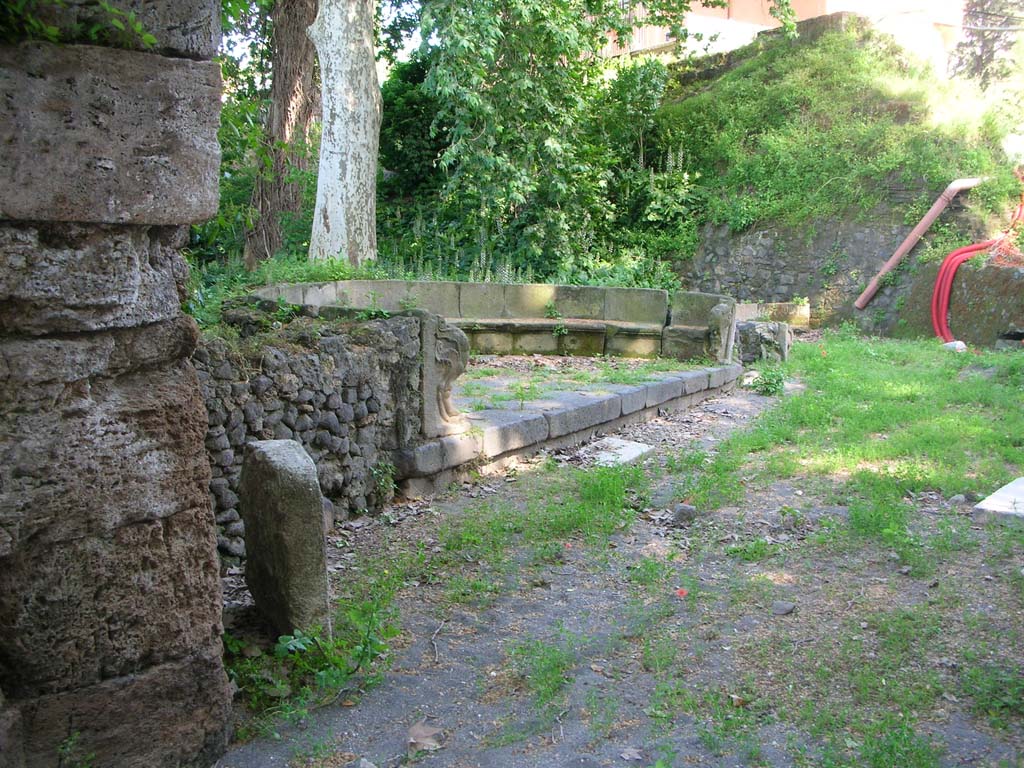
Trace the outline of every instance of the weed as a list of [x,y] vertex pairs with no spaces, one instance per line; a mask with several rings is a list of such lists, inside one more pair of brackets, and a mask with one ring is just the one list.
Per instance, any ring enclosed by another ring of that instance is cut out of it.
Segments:
[[783,369],[778,366],[765,366],[759,371],[758,375],[751,384],[752,388],[758,393],[765,396],[776,396],[783,393],[785,384],[785,375]]
[[673,668],[676,662],[678,654],[678,641],[670,635],[664,634],[658,634],[645,639],[641,657],[643,669],[656,675],[661,675]]
[[510,646],[508,653],[513,672],[523,680],[532,697],[536,709],[540,712],[550,712],[553,706],[561,703],[561,695],[568,681],[568,676],[576,661],[575,654],[568,645],[557,644],[536,639],[532,639]]
[[74,731],[59,744],[57,750],[58,768],[93,768],[95,757],[95,753],[89,753],[85,755],[80,755],[79,743],[81,736],[80,731]]
[[602,694],[595,690],[588,690],[585,699],[585,707],[591,731],[601,738],[608,739],[612,732],[619,712],[619,701],[614,695]]
[[726,553],[746,562],[757,562],[768,558],[774,555],[776,551],[776,547],[763,538],[758,538],[750,541],[735,545],[726,548]]
[[866,736],[860,748],[860,756],[866,768],[891,768],[896,765],[902,768],[938,768],[941,752],[927,739],[917,734],[907,722],[888,717],[884,722],[880,723],[874,731]]
[[629,569],[627,576],[632,583],[642,586],[649,587],[665,581],[671,570],[667,563],[657,559],[644,556]]
[[971,667],[965,672],[963,680],[963,690],[972,698],[974,711],[987,717],[992,725],[998,727],[1006,727],[1012,718],[1019,720],[1024,718],[1024,669],[1017,667],[1006,668],[988,665]]

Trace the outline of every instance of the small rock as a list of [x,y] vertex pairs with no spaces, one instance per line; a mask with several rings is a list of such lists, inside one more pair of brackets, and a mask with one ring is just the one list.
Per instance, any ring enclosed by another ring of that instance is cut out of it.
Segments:
[[675,525],[685,525],[694,521],[697,516],[697,510],[694,506],[680,503],[675,506],[672,511],[672,520]]
[[772,614],[778,616],[787,615],[791,613],[795,610],[796,604],[788,601],[774,601],[772,604]]
[[964,342],[957,340],[949,342],[943,344],[942,347],[947,350],[959,353],[967,351],[967,346]]
[[948,500],[948,504],[952,506],[964,504],[967,500],[965,494],[956,494]]
[[910,566],[903,566],[899,569],[899,573],[903,575],[910,575],[911,571],[912,570]]
[[358,765],[358,768],[377,768],[377,766],[364,758],[361,758]]

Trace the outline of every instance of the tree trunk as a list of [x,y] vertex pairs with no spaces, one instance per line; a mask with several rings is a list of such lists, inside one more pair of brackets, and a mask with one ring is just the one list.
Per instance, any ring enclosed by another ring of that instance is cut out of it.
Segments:
[[313,82],[315,50],[306,33],[307,27],[315,20],[318,0],[277,0],[271,13],[272,31],[272,76],[270,106],[266,122],[266,145],[269,161],[257,178],[253,193],[252,204],[257,216],[254,226],[246,235],[245,259],[246,267],[251,270],[260,262],[269,258],[282,248],[283,240],[281,225],[282,214],[301,214],[304,185],[299,181],[287,181],[292,169],[304,170],[309,166],[305,151],[294,151],[294,143],[308,139],[308,130],[319,103]]
[[375,0],[322,0],[316,20],[308,31],[318,53],[322,85],[323,118],[317,196],[309,253],[310,259],[343,257],[355,266],[376,257],[376,179],[381,113],[381,96],[376,72],[374,42]]

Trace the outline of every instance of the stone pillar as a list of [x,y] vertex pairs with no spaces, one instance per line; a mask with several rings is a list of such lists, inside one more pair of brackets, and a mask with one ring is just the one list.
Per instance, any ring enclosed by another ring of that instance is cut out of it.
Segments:
[[469,424],[465,417],[459,412],[452,399],[452,385],[467,368],[469,356],[469,342],[464,332],[437,315],[427,312],[421,312],[422,381],[421,386],[423,401],[421,420],[423,437],[430,438],[463,433],[469,429]]
[[[221,601],[204,444],[206,416],[190,357],[198,330],[179,310],[187,268],[181,256],[189,223],[215,214],[217,205],[219,70],[210,60],[218,40],[218,4],[207,0],[136,2],[143,27],[158,38],[152,52],[31,42],[0,48],[0,239],[0,686],[7,701],[0,706],[0,740],[6,757],[21,750],[28,766],[57,766],[60,745],[76,744],[72,759],[94,755],[93,764],[105,766],[204,766],[212,763],[226,746],[230,694],[221,659]],[[73,1],[54,22],[69,27],[88,5]]]

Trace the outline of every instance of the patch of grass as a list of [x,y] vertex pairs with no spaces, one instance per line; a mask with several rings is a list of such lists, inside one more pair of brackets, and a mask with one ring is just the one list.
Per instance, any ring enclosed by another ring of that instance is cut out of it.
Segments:
[[630,582],[641,586],[648,587],[664,582],[672,571],[671,566],[663,561],[652,557],[644,556],[631,566],[626,574]]
[[739,559],[746,562],[758,562],[772,557],[776,552],[777,548],[766,540],[762,538],[758,538],[743,543],[731,546],[726,548],[726,553]]
[[880,724],[865,737],[859,751],[861,760],[859,764],[869,768],[892,768],[896,766],[903,768],[937,768],[940,764],[941,751],[931,741],[915,732],[911,725],[904,721],[890,718]]
[[563,692],[569,680],[569,674],[576,662],[576,656],[568,643],[561,644],[534,639],[512,645],[507,652],[513,671],[524,683],[532,698],[536,710],[540,713],[548,713],[564,703]]
[[645,639],[641,656],[641,662],[644,669],[658,676],[664,675],[674,667],[677,661],[679,648],[677,639],[671,635],[658,633]]
[[964,673],[962,686],[964,691],[972,700],[972,709],[977,713],[986,717],[993,726],[1003,728],[1013,720],[1019,721],[1024,720],[1024,668],[1017,666],[1002,667],[991,665],[969,667]]
[[608,693],[601,693],[592,689],[587,692],[585,699],[585,715],[592,733],[599,738],[606,739],[610,737],[619,713],[620,701],[615,695]]

